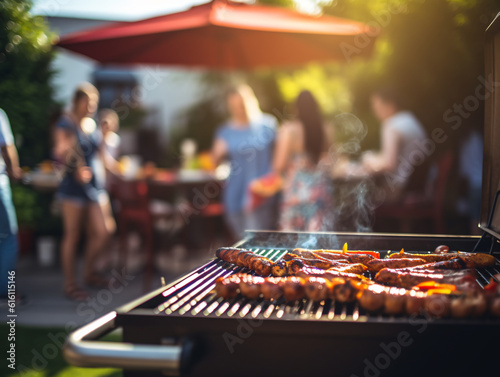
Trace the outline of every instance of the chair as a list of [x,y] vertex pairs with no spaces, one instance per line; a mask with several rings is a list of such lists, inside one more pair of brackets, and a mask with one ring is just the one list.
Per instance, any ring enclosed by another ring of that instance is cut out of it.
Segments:
[[444,211],[446,191],[446,184],[449,178],[454,159],[452,152],[448,152],[439,159],[437,166],[437,175],[433,182],[428,185],[427,193],[417,196],[410,194],[406,195],[397,203],[384,204],[375,210],[375,216],[377,221],[392,220],[396,220],[400,226],[400,231],[404,233],[411,233],[411,223],[416,220],[427,220],[433,222],[435,232],[442,234],[446,232]]
[[150,289],[154,267],[154,255],[153,251],[154,225],[157,219],[171,216],[174,212],[168,210],[158,211],[154,211],[151,205],[149,194],[149,188],[146,181],[127,181],[121,180],[115,184],[113,191],[113,196],[118,203],[117,219],[120,247],[120,263],[121,267],[126,267],[127,251],[127,235],[131,225],[135,227],[143,237],[145,253],[146,266],[143,286],[145,290]]
[[[207,201],[201,205],[196,206],[192,203],[195,203],[193,193],[199,193],[204,191],[203,186],[196,188],[197,185],[194,185],[185,190],[187,194],[185,198],[185,202],[182,206],[183,210],[183,217],[188,224],[191,220],[201,221],[202,225],[203,233],[200,238],[203,244],[211,246],[215,239],[216,220],[220,218],[223,229],[223,233],[227,235],[227,231],[223,217],[225,211],[224,206],[221,201],[221,197],[222,187],[219,187],[218,195],[203,198]],[[192,245],[192,238],[189,234],[190,228],[185,226],[184,233],[184,241],[187,246]]]

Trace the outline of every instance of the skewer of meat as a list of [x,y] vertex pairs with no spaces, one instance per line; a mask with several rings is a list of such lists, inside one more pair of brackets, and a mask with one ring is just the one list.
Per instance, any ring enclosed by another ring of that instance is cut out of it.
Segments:
[[292,254],[286,254],[284,259],[288,261],[295,259],[296,260],[300,260],[303,264],[311,267],[315,267],[323,269],[328,269],[336,266],[341,264],[330,261],[322,259],[316,258],[306,258],[302,257]]
[[466,269],[465,263],[459,258],[455,258],[448,260],[437,262],[428,263],[419,258],[403,258],[401,259],[390,259],[376,260],[369,262],[367,266],[372,273],[377,273],[386,268],[390,270],[397,270],[401,272],[408,272],[431,273],[435,270],[461,270]]
[[221,248],[216,251],[216,256],[221,259],[227,262],[238,265],[238,266],[247,268],[254,271],[259,275],[264,276],[270,275],[273,262],[269,259],[263,256],[257,255],[250,251],[244,249],[234,248]]
[[392,254],[388,257],[392,259],[411,258],[420,258],[426,260],[428,263],[445,261],[456,258],[460,258],[465,264],[467,268],[480,268],[490,266],[496,264],[496,258],[490,254],[480,253],[467,253],[463,252],[451,253],[429,254],[417,254],[404,252],[404,250],[400,251],[402,252]]
[[284,260],[287,261],[294,259],[300,260],[306,265],[319,268],[326,269],[346,264],[350,264],[349,263],[348,259],[330,260],[317,256],[313,253],[306,251],[308,252],[296,254],[287,252],[283,257]]
[[219,296],[227,299],[236,297],[239,291],[244,296],[251,299],[256,299],[262,294],[265,300],[278,299],[284,296],[285,300],[290,302],[307,297],[314,301],[321,301],[330,298],[342,303],[351,302],[357,300],[362,308],[369,312],[383,312],[390,315],[413,314],[418,314],[424,311],[427,315],[440,318],[450,316],[456,318],[478,317],[483,315],[488,311],[495,316],[500,316],[500,295],[493,291],[493,297],[489,298],[487,292],[470,291],[466,292],[455,291],[451,294],[429,294],[423,291],[384,286],[367,281],[362,281],[346,278],[334,278],[330,280],[322,277],[308,277],[304,279],[293,277],[278,278],[270,277],[265,278],[253,276],[246,274],[236,274],[226,278],[216,280],[216,291]]
[[[452,259],[436,262],[419,265],[413,267],[412,270],[418,271],[419,270],[435,270],[439,269],[454,270],[460,270],[468,268],[465,262],[460,258],[452,258]],[[409,259],[393,259],[396,261],[403,261]]]
[[242,252],[246,253],[250,251],[247,250],[238,248],[219,248],[216,252],[216,257],[217,257],[225,261],[230,263],[235,264],[239,253]]
[[324,270],[316,268],[310,267],[304,267],[298,271],[295,275],[304,279],[311,276],[322,277],[326,279],[331,279],[340,277],[343,278],[349,278],[351,279],[367,281],[368,279],[364,276],[352,273],[340,271],[336,271],[335,269]]
[[403,258],[401,259],[374,259],[365,264],[366,266],[371,273],[374,274],[385,268],[395,269],[400,268],[412,267],[414,266],[423,265],[427,263],[424,259],[420,258]]
[[419,271],[399,269],[389,269],[385,268],[378,272],[374,279],[378,283],[396,286],[409,289],[423,282],[432,281],[439,283],[453,284],[456,285],[468,281],[469,278],[474,277],[472,271],[468,270],[459,271],[439,270],[419,270]]
[[311,250],[299,248],[295,248],[292,253],[301,257],[310,258],[323,259],[331,261],[347,260],[350,263],[361,263],[365,264],[372,260],[376,258],[369,254],[346,253],[336,252],[325,250]]
[[361,275],[367,271],[368,269],[364,264],[358,263],[354,263],[356,264],[351,264],[343,265],[336,267],[334,267],[327,270],[330,271],[336,271],[340,272],[351,273],[359,275]]

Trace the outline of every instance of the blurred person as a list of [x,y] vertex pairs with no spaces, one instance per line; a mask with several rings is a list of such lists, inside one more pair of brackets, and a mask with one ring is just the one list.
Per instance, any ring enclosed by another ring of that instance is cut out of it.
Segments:
[[411,173],[418,166],[413,166],[418,156],[420,160],[427,157],[422,146],[427,138],[426,132],[421,124],[411,112],[402,110],[400,102],[400,97],[392,88],[383,88],[373,93],[371,97],[371,103],[374,114],[381,123],[381,148],[379,152],[368,151],[363,154],[361,165],[363,174],[385,176],[384,184],[387,194],[386,199],[392,201],[398,200],[403,190],[409,181]]
[[[117,113],[111,109],[103,109],[99,111],[98,116],[99,128],[102,132],[104,148],[106,152],[104,157],[112,163],[118,160],[120,153],[120,137],[117,133],[119,126],[119,118]],[[109,194],[114,195],[113,191],[118,183],[113,174],[108,174],[106,177],[106,182],[105,187]],[[112,208],[115,209],[114,200],[112,200]]]
[[6,113],[0,108],[0,148],[1,152],[0,161],[0,275],[0,300],[7,300],[8,296],[9,273],[15,273],[18,248],[17,232],[18,228],[16,215],[12,200],[12,196],[9,179],[12,181],[16,181],[20,179],[22,174],[19,164],[18,155],[11,129],[10,123]]
[[61,248],[61,257],[64,276],[64,293],[68,298],[78,301],[84,301],[88,296],[87,292],[77,284],[75,256],[82,229],[85,228],[87,238],[85,248],[85,259],[83,275],[84,283],[90,286],[103,287],[108,285],[109,281],[95,270],[96,259],[103,250],[115,228],[115,223],[111,213],[109,198],[104,188],[105,180],[105,167],[116,173],[116,168],[105,155],[105,147],[102,134],[91,116],[96,112],[99,96],[97,89],[89,83],[83,83],[75,90],[70,110],[61,116],[56,125],[55,134],[54,156],[64,165],[64,175],[56,195],[61,202],[64,231]]
[[280,227],[284,230],[324,231],[333,230],[333,191],[332,182],[329,176],[328,149],[332,137],[331,128],[324,122],[319,105],[310,91],[304,90],[298,95],[295,104],[297,118],[282,124],[278,134],[273,169],[284,177],[283,195],[281,209]]
[[105,147],[108,154],[115,160],[119,159],[120,136],[116,133],[119,129],[119,119],[118,115],[114,110],[110,109],[101,109],[98,114],[99,127],[101,130]]
[[243,234],[245,229],[275,229],[275,207],[277,200],[275,196],[268,198],[257,206],[252,206],[249,186],[252,181],[267,174],[271,171],[271,167],[277,121],[273,116],[262,112],[257,99],[251,88],[245,84],[229,89],[226,98],[229,117],[227,122],[217,130],[212,148],[212,156],[216,166],[226,158],[230,161],[231,167],[230,173],[223,190],[223,202],[225,206],[226,221],[233,233],[233,237],[240,238]]

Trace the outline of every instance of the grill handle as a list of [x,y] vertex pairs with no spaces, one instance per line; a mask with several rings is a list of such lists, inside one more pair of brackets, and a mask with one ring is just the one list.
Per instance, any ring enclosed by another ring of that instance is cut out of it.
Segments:
[[186,365],[190,348],[189,344],[179,345],[137,345],[129,343],[108,342],[98,341],[99,338],[116,328],[115,324],[116,312],[113,311],[73,332],[68,337],[64,346],[64,356],[67,362],[78,367],[101,367],[127,369],[149,369],[162,370],[166,375],[179,376]]

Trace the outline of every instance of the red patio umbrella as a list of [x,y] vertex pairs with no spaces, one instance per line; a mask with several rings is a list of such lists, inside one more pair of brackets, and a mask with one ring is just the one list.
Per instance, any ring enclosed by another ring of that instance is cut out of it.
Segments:
[[216,0],[209,3],[194,7],[186,11],[133,22],[112,23],[105,26],[67,35],[57,45],[98,60],[103,63],[126,64],[158,64],[219,69],[252,69],[260,67],[287,66],[295,66],[314,61],[319,62],[343,59],[350,60],[353,56],[369,55],[375,39],[367,26],[361,23],[335,17],[305,15],[289,9],[258,5],[252,5]]

